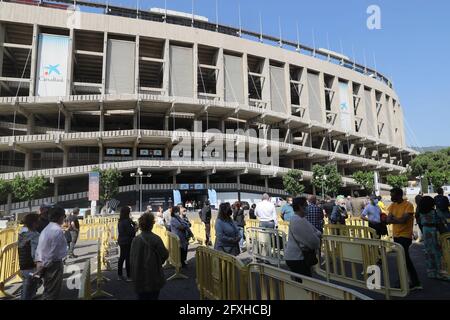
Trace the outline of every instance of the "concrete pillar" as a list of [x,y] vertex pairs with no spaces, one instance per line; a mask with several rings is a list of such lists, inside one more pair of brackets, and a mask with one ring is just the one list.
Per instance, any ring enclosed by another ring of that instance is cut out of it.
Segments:
[[222,133],[226,133],[225,128],[226,128],[225,124],[225,120],[221,120],[220,123],[220,129]]
[[132,154],[133,160],[137,160],[137,152],[138,154],[137,149],[138,151],[137,145],[134,145],[132,149]]
[[164,149],[164,157],[167,161],[169,158],[169,149],[170,148],[166,147]]
[[240,175],[237,175],[236,179],[237,181],[237,185],[238,197],[238,201],[241,201],[241,190],[240,179]]
[[35,118],[33,114],[30,114],[28,118],[27,119],[27,135],[32,135],[34,131],[35,123]]
[[210,176],[208,175],[206,175],[206,187],[209,191],[210,187]]
[[100,109],[99,126],[99,130],[100,132],[105,130],[104,119],[104,110],[102,105]]
[[193,46],[193,91],[193,95],[194,99],[198,99],[198,66],[199,62],[198,57],[198,43],[194,43]]
[[312,191],[313,195],[316,195],[316,188],[313,184],[312,186]]
[[12,193],[8,193],[7,197],[7,201],[6,212],[8,214],[10,214],[12,206]]
[[108,33],[106,32],[104,32],[103,54],[102,69],[102,94],[106,94],[106,74],[107,56],[108,38]]
[[170,74],[170,46],[169,39],[166,39],[165,42],[164,51],[163,80],[163,84],[164,94],[165,96],[169,96],[169,86],[170,78],[169,80]]
[[295,163],[294,159],[289,159],[290,165],[289,165],[291,169],[295,169]]
[[173,175],[172,178],[173,189],[176,189],[177,179],[176,180],[176,175]]
[[33,27],[32,49],[31,55],[30,76],[30,83],[29,96],[35,96],[36,80],[37,71],[36,73],[37,66],[38,44],[39,36],[38,38],[39,32],[39,26],[36,24],[34,24]]
[[54,181],[54,190],[53,201],[54,203],[58,203],[58,198],[59,186],[59,182],[56,178]]
[[64,130],[67,134],[68,133],[71,131],[71,115],[70,113],[66,113],[65,117]]
[[138,94],[140,93],[140,89],[139,91],[140,86],[139,79],[140,79],[139,72],[139,54],[140,40],[140,36],[138,35],[136,35],[135,44],[135,87],[135,93]]
[[31,170],[32,168],[32,153],[31,151],[27,151],[25,154],[25,166],[24,170],[27,171]]
[[248,76],[248,57],[246,53],[244,53],[243,56],[243,79],[244,91],[243,89],[244,95],[244,103],[245,105],[249,105],[249,95]]
[[221,47],[218,51],[217,56],[217,60],[218,74],[216,86],[216,92],[218,96],[220,101],[224,101],[225,100],[224,96],[225,90],[225,85],[224,80],[225,80],[224,59],[224,54],[223,56],[224,51]]
[[268,192],[269,184],[268,185],[269,179],[270,178],[266,177],[264,179],[265,184],[265,188],[266,192]]
[[290,80],[290,71],[289,64],[285,63],[287,64],[284,64],[284,72],[285,86],[286,106],[286,110],[287,114],[291,115],[292,114],[291,105],[291,94],[290,89],[291,91]]
[[169,116],[165,116],[164,121],[164,130],[167,131],[169,130]]
[[64,147],[63,150],[63,167],[68,167],[69,150],[69,148],[68,147]]
[[[4,38],[5,32],[4,27],[2,23],[0,23],[0,47],[2,47],[2,46],[5,41],[5,36]],[[2,76],[3,58],[3,54],[4,56],[3,50],[0,50],[0,76]],[[0,95],[1,93],[2,88],[0,86]]]
[[99,146],[99,164],[102,164],[104,160],[104,149],[103,145],[101,146]]
[[74,51],[75,47],[75,40],[76,42],[75,36],[75,32],[73,28],[70,29],[69,43],[69,47],[68,62],[67,60],[68,66],[67,82],[66,92],[66,96],[72,95],[73,77],[74,55],[75,55]]
[[262,90],[262,100],[270,103],[271,102],[270,73],[270,62],[268,58],[266,58],[263,63],[264,63],[262,70],[262,74],[264,77],[264,84]]

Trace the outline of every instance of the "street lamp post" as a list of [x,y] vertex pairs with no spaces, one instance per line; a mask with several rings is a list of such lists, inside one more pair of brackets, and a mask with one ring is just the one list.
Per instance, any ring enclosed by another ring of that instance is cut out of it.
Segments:
[[151,173],[144,174],[140,167],[139,167],[136,172],[134,172],[130,173],[130,177],[135,177],[138,179],[139,183],[139,212],[142,212],[142,181],[143,177],[150,177],[152,176]]

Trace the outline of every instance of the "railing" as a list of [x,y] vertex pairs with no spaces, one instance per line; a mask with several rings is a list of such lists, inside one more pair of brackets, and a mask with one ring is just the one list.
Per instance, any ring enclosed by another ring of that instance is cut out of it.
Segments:
[[[373,286],[372,290],[385,295],[386,299],[390,299],[391,296],[402,297],[407,296],[409,292],[408,275],[406,268],[406,262],[403,247],[396,243],[380,240],[364,239],[360,239],[337,236],[324,235],[322,239],[323,247],[323,259],[326,261],[324,266],[320,264],[316,265],[316,272],[323,277],[327,279],[328,282],[332,280],[348,285],[367,289],[369,281]],[[400,287],[395,289],[392,285],[393,279],[390,278],[397,275],[400,283]],[[370,273],[375,272],[375,281],[379,283],[372,283],[368,278]]]
[[5,292],[5,285],[9,282],[15,278],[19,276],[20,267],[19,267],[18,244],[19,243],[15,242],[7,245],[0,249],[0,298],[12,298],[12,296]]
[[9,227],[0,231],[0,249],[5,246],[10,244],[16,242],[18,238],[18,233],[20,226],[16,227]]
[[449,275],[450,273],[450,233],[446,233],[448,234],[445,234],[440,237],[440,241],[442,249],[443,254],[443,258],[447,272]]
[[266,265],[252,263],[248,266],[249,288],[249,300],[322,300],[326,299],[331,300],[372,300],[372,299],[354,290],[291,272],[286,271],[281,269]]
[[261,260],[278,266],[279,268],[284,260],[284,250],[287,243],[286,234],[282,231],[273,229],[257,228],[250,227],[246,229],[246,234],[247,250],[254,260]]
[[243,263],[235,257],[231,255],[205,247],[198,247],[196,251],[196,280],[198,289],[200,293],[200,299],[229,300],[247,300],[248,296],[247,275],[247,270]]
[[347,225],[340,225],[326,224],[324,227],[324,235],[330,235],[348,237],[362,239],[377,239],[377,234],[375,230],[371,228],[363,226]]

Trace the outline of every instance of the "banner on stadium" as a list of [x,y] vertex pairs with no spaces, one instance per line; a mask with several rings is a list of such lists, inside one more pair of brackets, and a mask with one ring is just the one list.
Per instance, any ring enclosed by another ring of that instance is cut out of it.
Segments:
[[182,203],[181,194],[179,190],[173,190],[173,205],[175,206],[181,203]]
[[352,131],[352,120],[350,106],[348,90],[349,90],[348,83],[339,81],[339,86],[340,106],[340,110],[341,128],[345,131]]
[[89,196],[89,201],[99,201],[99,190],[100,188],[99,183],[100,177],[99,172],[90,172],[89,175],[89,191],[88,198]]
[[217,195],[216,190],[212,189],[211,189],[209,190],[208,191],[208,196],[210,204],[213,207],[217,207]]
[[68,64],[69,42],[69,37],[65,36],[48,34],[39,34],[38,51],[37,72],[36,79],[36,96],[66,96],[67,84]]

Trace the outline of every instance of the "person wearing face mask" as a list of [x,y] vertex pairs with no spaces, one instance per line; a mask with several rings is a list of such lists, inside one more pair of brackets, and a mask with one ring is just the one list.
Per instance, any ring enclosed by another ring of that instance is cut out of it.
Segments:
[[292,205],[292,201],[293,201],[292,197],[287,197],[286,202],[281,209],[281,216],[284,221],[290,221],[290,220],[295,213],[294,212]]
[[345,200],[343,199],[338,199],[335,206],[334,206],[331,214],[330,219],[331,224],[338,224],[345,225],[345,221],[348,217],[346,207]]

